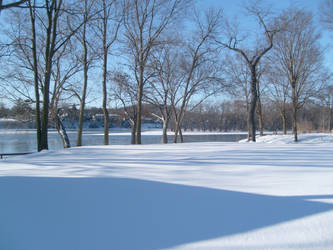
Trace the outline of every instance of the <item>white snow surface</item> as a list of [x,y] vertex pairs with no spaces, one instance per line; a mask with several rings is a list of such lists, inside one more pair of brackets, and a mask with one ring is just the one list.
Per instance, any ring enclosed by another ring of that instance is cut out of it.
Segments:
[[46,151],[24,156],[8,158],[0,161],[0,250],[104,250],[201,249],[333,249],[333,136],[329,134],[301,134],[299,143],[292,142],[292,136],[260,136],[257,143],[234,143],[214,142],[159,145],[90,146],[57,151]]

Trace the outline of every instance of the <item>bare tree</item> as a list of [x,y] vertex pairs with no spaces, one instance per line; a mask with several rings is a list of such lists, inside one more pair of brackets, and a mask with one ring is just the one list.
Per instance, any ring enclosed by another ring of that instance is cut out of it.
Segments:
[[256,86],[258,98],[257,102],[257,106],[256,110],[258,118],[258,127],[260,132],[260,136],[263,136],[264,134],[264,125],[263,102],[266,86],[265,81],[263,76],[266,72],[266,67],[265,63],[262,63],[258,65],[258,71],[257,88]]
[[112,74],[112,81],[114,82],[114,86],[111,90],[112,96],[113,99],[119,102],[123,109],[127,119],[130,123],[131,127],[131,144],[135,144],[136,136],[136,132],[137,110],[136,108],[137,104],[137,85],[135,80],[131,79],[129,75],[123,72],[119,71]]
[[[13,93],[13,96],[17,94],[23,96],[28,102],[37,104],[35,110],[36,116],[37,140],[37,147],[38,151],[46,148],[43,145],[43,140],[45,146],[45,132],[43,135],[42,124],[42,112],[40,112],[40,103],[42,102],[42,98],[40,98],[40,92],[45,91],[43,79],[46,74],[45,68],[41,67],[42,61],[43,59],[39,56],[44,48],[44,45],[38,43],[38,41],[41,37],[37,31],[40,25],[44,20],[44,16],[37,12],[36,4],[35,1],[27,1],[27,6],[29,10],[29,18],[25,20],[25,13],[18,11],[12,12],[12,30],[7,33],[8,37],[13,41],[11,42],[12,48],[12,54],[9,58],[10,65],[14,65],[15,74],[10,73],[6,76],[13,81],[10,87],[14,89],[16,93]],[[31,97],[30,94],[29,88],[33,82],[35,98]],[[18,86],[14,86],[16,81],[20,83]],[[29,31],[29,20],[30,19],[31,27]],[[31,77],[31,72],[33,72],[33,77]],[[37,20],[41,21],[37,24]]]
[[291,88],[292,114],[294,141],[298,141],[297,126],[297,114],[299,110],[310,97],[313,96],[320,87],[323,66],[322,65],[322,52],[319,47],[319,41],[320,35],[316,30],[313,24],[313,19],[312,14],[295,8],[286,10],[281,17],[282,20],[289,20],[288,25],[284,31],[279,33],[276,38],[276,45],[274,49],[274,59],[275,65],[284,76],[285,79],[289,84]]
[[228,81],[233,87],[229,89],[230,94],[235,97],[244,99],[246,105],[247,115],[248,139],[249,141],[251,137],[250,122],[250,77],[251,75],[248,67],[243,59],[241,55],[237,54],[235,56],[227,55],[225,62],[226,66],[225,69],[225,73]]
[[248,67],[251,74],[250,88],[251,92],[250,111],[250,117],[251,137],[252,141],[256,141],[256,132],[255,115],[257,106],[258,96],[257,86],[258,78],[258,70],[257,72],[258,65],[261,59],[268,51],[272,49],[274,36],[280,31],[281,27],[272,21],[269,21],[270,16],[270,12],[261,5],[260,1],[256,1],[246,8],[247,13],[255,17],[260,26],[263,30],[264,39],[260,38],[267,41],[264,44],[258,40],[256,43],[256,47],[252,50],[246,49],[241,47],[240,43],[242,40],[239,35],[237,30],[234,29],[230,24],[226,23],[227,31],[227,42],[218,41],[222,46],[238,53],[242,56],[246,63]]
[[62,121],[62,117],[65,115],[61,106],[62,103],[65,102],[73,97],[73,93],[70,91],[68,91],[70,85],[70,81],[77,73],[81,71],[81,66],[80,62],[76,60],[75,56],[72,55],[72,51],[70,46],[65,46],[60,50],[59,50],[55,56],[54,65],[54,69],[52,72],[52,76],[53,87],[50,91],[50,116],[57,131],[62,140],[64,148],[70,148],[70,141],[66,131],[66,129]]
[[268,71],[267,73],[266,71],[265,77],[268,83],[269,87],[269,96],[272,100],[277,108],[280,114],[282,122],[282,130],[284,135],[288,134],[287,133],[287,122],[288,102],[290,99],[290,86],[288,81],[284,76],[278,69],[278,68],[274,66],[274,59],[270,57],[269,63],[271,66]]
[[219,26],[222,12],[210,10],[205,13],[203,18],[196,12],[195,22],[196,28],[192,37],[183,43],[182,51],[180,53],[179,71],[182,76],[182,81],[179,82],[180,85],[176,87],[174,92],[171,93],[171,103],[173,108],[175,120],[175,131],[174,142],[177,142],[178,133],[180,136],[180,141],[183,142],[183,138],[181,132],[181,126],[184,116],[186,110],[189,106],[191,100],[193,100],[193,96],[199,93],[200,96],[196,103],[197,104],[192,104],[192,109],[220,90],[224,82],[221,76],[221,70],[218,65],[218,54],[214,47],[214,42],[216,31]]
[[[327,131],[331,133],[333,128],[333,85],[328,85],[324,87],[320,93],[318,93],[318,98],[321,104],[325,107],[323,111],[324,115],[325,118],[323,120],[323,129],[325,129],[325,122],[327,125]],[[325,121],[326,119],[326,123]]]
[[62,0],[45,0],[46,21],[45,26],[45,34],[46,38],[45,45],[45,67],[43,85],[42,91],[43,99],[43,111],[41,117],[41,149],[48,149],[48,132],[49,110],[49,104],[50,96],[49,98],[51,76],[52,68],[52,61],[55,54],[57,50],[61,48],[65,43],[67,39],[59,44],[57,42],[58,31],[57,31],[61,9],[63,4]]
[[75,37],[81,46],[82,50],[78,56],[78,61],[82,64],[83,72],[83,78],[82,91],[81,95],[77,95],[80,101],[80,109],[78,127],[77,139],[76,146],[82,146],[82,136],[83,130],[84,114],[86,102],[87,95],[88,81],[88,72],[91,67],[93,62],[96,57],[96,53],[94,51],[92,47],[92,43],[94,42],[93,36],[91,30],[92,30],[92,26],[89,21],[91,17],[95,15],[95,0],[85,0],[82,2],[81,11],[81,18],[79,18],[78,23],[82,23],[82,27],[76,31]]
[[38,68],[37,51],[36,30],[36,2],[34,1],[29,0],[28,3],[30,20],[31,24],[31,49],[33,62],[32,63],[32,67],[34,75],[34,81],[35,103],[35,108],[36,124],[36,128],[37,150],[40,151],[42,150],[41,143],[41,122],[40,101],[39,83]]
[[[52,84],[54,84],[54,67],[56,59],[56,55],[66,46],[72,37],[84,23],[79,23],[76,27],[68,28],[72,18],[75,18],[77,12],[71,8],[75,5],[74,1],[67,5],[61,0],[46,0],[38,3],[42,5],[36,6],[34,1],[27,1],[27,8],[29,11],[29,15],[24,15],[24,10],[20,12],[22,18],[17,17],[17,21],[13,23],[12,42],[12,46],[16,51],[13,58],[19,59],[15,62],[12,60],[13,69],[19,69],[19,73],[11,74],[13,78],[21,81],[20,87],[15,88],[19,94],[36,103],[36,116],[38,150],[48,149],[48,132],[50,113],[50,97],[52,94]],[[33,82],[35,97],[30,97],[29,87]],[[57,28],[62,27],[60,32]],[[28,28],[29,22],[31,26]],[[41,107],[38,107],[40,102]]]
[[146,74],[147,72],[147,65],[153,48],[169,41],[162,39],[162,36],[166,30],[176,19],[190,0],[124,0],[124,6],[126,6],[126,11],[124,20],[125,34],[125,41],[127,45],[127,49],[130,54],[133,69],[138,87],[137,104],[136,140],[136,144],[141,144],[141,126],[142,106],[142,102],[144,87],[150,76]]
[[154,105],[158,109],[158,113],[153,113],[152,115],[159,119],[162,123],[163,127],[162,138],[162,144],[168,143],[167,132],[172,113],[171,96],[170,92],[175,91],[176,84],[182,79],[179,79],[179,71],[177,53],[173,47],[174,46],[166,45],[161,47],[160,47],[153,53],[151,65],[152,65],[152,69],[155,73],[154,77],[149,81],[149,86],[150,88],[146,91],[145,98],[148,102]]
[[111,1],[101,0],[102,10],[98,17],[99,23],[97,26],[98,30],[97,35],[102,42],[102,57],[103,65],[102,82],[103,98],[102,105],[104,116],[104,145],[109,145],[109,115],[107,107],[108,98],[107,93],[107,84],[108,62],[108,58],[110,53],[110,49],[117,39],[118,33],[122,19],[123,14],[120,7],[119,1],[113,0]]

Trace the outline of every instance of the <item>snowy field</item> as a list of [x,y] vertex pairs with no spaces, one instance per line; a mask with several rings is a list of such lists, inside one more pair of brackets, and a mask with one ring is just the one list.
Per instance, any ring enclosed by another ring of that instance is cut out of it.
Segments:
[[299,144],[292,143],[292,136],[269,136],[258,138],[258,143],[227,143],[223,142],[156,145],[91,146],[58,151],[46,151],[30,155],[0,160],[0,249],[7,250],[113,250],[198,249],[202,250],[219,249],[333,249],[333,136],[328,134],[301,135]]

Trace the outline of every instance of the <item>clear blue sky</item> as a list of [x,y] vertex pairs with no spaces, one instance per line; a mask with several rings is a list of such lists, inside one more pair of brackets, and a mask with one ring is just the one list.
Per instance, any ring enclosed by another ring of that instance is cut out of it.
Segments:
[[[327,50],[325,56],[325,65],[333,71],[333,32],[329,32],[324,30],[322,25],[319,22],[319,5],[325,0],[261,0],[266,4],[272,5],[276,10],[287,8],[291,6],[296,6],[312,12],[314,13],[315,21],[318,25],[319,29],[322,29],[322,37],[321,42],[322,46],[327,47]],[[244,11],[243,6],[247,4],[251,0],[197,0],[197,5],[201,10],[212,7],[213,8],[220,8],[224,10],[225,15],[230,18],[237,17],[239,22],[244,24],[245,27],[249,26],[249,22],[244,15]],[[0,16],[0,24],[3,19],[5,17],[4,12]],[[99,103],[88,104],[94,106],[99,106]],[[0,99],[0,102],[4,102],[4,100]]]
[[[234,13],[242,9],[242,7],[247,3],[251,1],[247,0],[198,0],[199,4],[200,5],[204,7],[217,7],[222,8],[224,9],[226,13],[230,13],[234,12]],[[321,0],[263,0],[264,3],[272,4],[274,7],[279,8],[285,8],[291,6],[289,5],[299,6],[306,9],[314,11],[314,10],[317,11],[318,7],[318,5],[323,1]]]
[[[322,4],[324,0],[262,0],[264,4],[272,5],[273,9],[277,10],[287,8],[291,6],[296,6],[301,8],[305,10],[311,11],[314,15],[314,19],[320,30],[322,34],[321,43],[326,49],[327,47],[325,58],[325,64],[333,70],[333,32],[329,32],[325,30],[322,25],[319,21],[320,18],[319,9],[320,4]],[[245,19],[248,17],[244,17],[243,6],[251,1],[247,0],[197,0],[199,8],[211,8],[209,7],[218,8],[222,8],[226,16],[230,17],[237,17],[238,21],[240,22],[244,21],[248,27],[248,20]]]

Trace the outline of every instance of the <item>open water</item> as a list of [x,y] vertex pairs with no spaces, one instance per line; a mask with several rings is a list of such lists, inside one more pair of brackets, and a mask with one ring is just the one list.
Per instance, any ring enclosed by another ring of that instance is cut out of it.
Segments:
[[[34,130],[21,130],[9,129],[1,130],[0,128],[0,153],[15,153],[36,152],[36,134]],[[247,134],[239,133],[233,134],[226,133],[228,134],[198,134],[184,135],[184,142],[224,142],[234,142],[246,138]],[[85,131],[83,134],[83,145],[103,145],[103,131],[97,130],[92,131]],[[110,145],[123,145],[130,144],[130,134],[126,131],[111,131],[109,139],[110,141]],[[63,148],[62,142],[57,132],[55,131],[49,131],[48,137],[49,147],[50,150],[59,150]],[[142,134],[142,144],[157,144],[161,143],[161,135],[148,134],[148,135]],[[77,131],[67,131],[72,146],[75,146],[77,134]],[[173,136],[171,132],[168,138],[169,142],[173,142]]]

